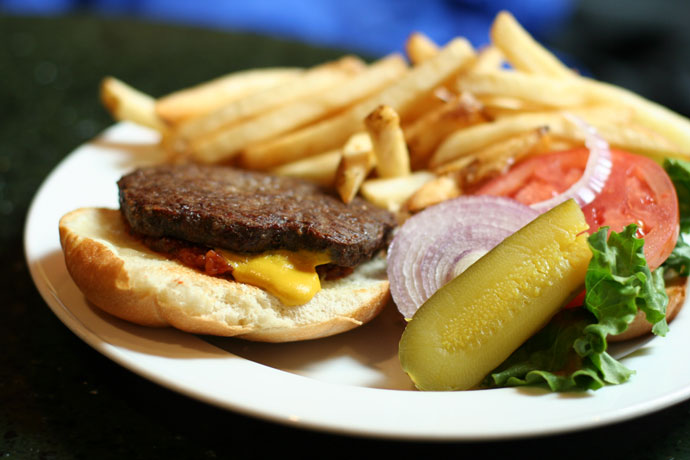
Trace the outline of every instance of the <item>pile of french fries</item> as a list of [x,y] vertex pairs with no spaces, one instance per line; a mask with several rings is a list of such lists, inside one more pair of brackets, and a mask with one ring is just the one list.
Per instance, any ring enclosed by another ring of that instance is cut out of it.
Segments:
[[690,159],[690,120],[627,90],[578,75],[532,38],[509,12],[499,12],[491,27],[491,44],[477,51],[461,36],[440,47],[423,34],[413,33],[405,43],[406,58],[396,53],[369,64],[351,55],[310,68],[273,68],[241,71],[155,99],[114,78],[104,78],[101,89],[102,102],[116,120],[129,120],[161,132],[161,143],[172,160],[230,164],[249,169],[304,178],[335,189],[345,203],[358,195],[393,212],[411,213],[455,196],[504,171],[524,157],[584,145],[583,133],[570,121],[569,112],[587,121],[611,146],[657,158],[674,157]]

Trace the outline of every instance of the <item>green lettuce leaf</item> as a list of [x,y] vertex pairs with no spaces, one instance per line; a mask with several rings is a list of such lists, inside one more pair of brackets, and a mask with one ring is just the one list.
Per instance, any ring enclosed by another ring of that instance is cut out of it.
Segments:
[[679,211],[681,218],[681,226],[690,227],[690,162],[677,159],[667,158],[664,162],[663,166],[673,183],[676,189],[679,205]]
[[671,254],[664,264],[665,268],[674,270],[681,276],[690,276],[690,162],[674,159],[666,159],[664,162],[664,168],[674,184],[678,197],[680,220],[680,231],[676,246]]
[[553,391],[595,390],[606,384],[619,384],[627,381],[634,372],[607,354],[607,335],[623,332],[632,321],[639,309],[645,312],[646,317],[654,326],[653,333],[663,336],[668,329],[665,318],[665,311],[668,300],[665,290],[662,269],[651,273],[644,257],[643,241],[635,236],[637,227],[631,224],[620,233],[612,232],[607,240],[608,228],[604,227],[589,237],[588,241],[593,254],[585,280],[587,295],[585,299],[585,309],[574,309],[561,311],[539,332],[519,348],[497,369],[486,378],[483,385],[489,387],[545,384]]
[[[583,335],[584,329],[595,321],[594,317],[586,310],[578,308],[562,310],[541,330],[515,352],[485,380],[484,386],[493,387],[536,385],[546,384],[552,391],[595,390],[604,386],[605,382],[596,366],[596,362],[583,358],[574,352],[574,342]],[[623,369],[624,373],[630,372]]]
[[631,224],[619,233],[611,232],[607,242],[608,227],[603,227],[589,237],[588,243],[593,254],[587,273],[585,281],[586,292],[585,307],[594,314],[598,322],[585,330],[588,336],[587,345],[580,343],[575,346],[592,346],[595,351],[603,351],[606,346],[605,336],[609,334],[617,334],[624,331],[640,309],[644,312],[648,321],[654,325],[653,333],[664,336],[668,330],[665,318],[666,307],[668,302],[663,277],[663,270],[658,270],[652,275],[645,258],[643,250],[644,240],[636,237],[637,225]]

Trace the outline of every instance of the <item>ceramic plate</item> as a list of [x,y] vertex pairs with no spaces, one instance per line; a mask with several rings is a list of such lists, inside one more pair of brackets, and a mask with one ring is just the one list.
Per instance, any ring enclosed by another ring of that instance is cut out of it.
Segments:
[[117,206],[116,180],[135,166],[162,161],[164,157],[156,147],[157,134],[129,123],[118,124],[68,156],[47,178],[32,203],[25,230],[25,249],[32,276],[47,304],[68,328],[105,356],[152,381],[186,395],[234,411],[290,425],[359,436],[433,440],[483,440],[516,438],[574,431],[622,421],[661,409],[690,397],[690,370],[684,350],[690,349],[690,313],[687,308],[678,315],[668,336],[631,344],[615,353],[626,356],[622,362],[637,372],[629,383],[584,393],[553,394],[537,389],[504,389],[463,392],[416,392],[397,362],[397,343],[404,326],[392,305],[369,325],[338,336],[303,343],[275,344],[252,343],[230,338],[208,338],[168,329],[151,329],[129,324],[95,310],[82,296],[65,269],[56,226],[61,215],[80,206]]

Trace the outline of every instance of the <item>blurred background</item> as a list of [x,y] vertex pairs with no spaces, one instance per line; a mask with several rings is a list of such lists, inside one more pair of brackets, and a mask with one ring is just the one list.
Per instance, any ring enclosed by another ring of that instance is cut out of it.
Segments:
[[[105,75],[113,75],[156,97],[237,69],[261,66],[312,65],[351,51],[370,59],[401,49],[410,31],[422,31],[441,44],[460,34],[478,47],[488,42],[488,28],[498,10],[509,9],[528,31],[570,65],[591,76],[626,87],[690,117],[690,3],[686,0],[271,0],[0,0],[0,259],[4,262],[0,277],[2,315],[0,339],[0,367],[0,457],[29,458],[215,458],[226,454],[245,458],[251,442],[227,442],[228,436],[264,436],[266,424],[216,410],[162,389],[105,359],[74,336],[46,307],[30,279],[23,253],[22,231],[31,199],[45,177],[68,153],[114,123],[98,101],[98,84]],[[601,455],[607,458],[636,458],[647,453],[649,439],[655,439],[658,455],[644,458],[687,458],[690,452],[690,408],[687,404],[647,418],[642,425],[631,423],[608,430],[556,438],[541,444],[545,453],[557,450],[562,458],[581,458],[584,447],[601,444],[612,447]],[[307,432],[300,440],[335,442],[336,458],[351,458],[350,441]],[[294,443],[295,431],[270,425],[276,445]],[[238,434],[226,429],[227,422],[238,420],[246,428]],[[517,442],[501,444],[504,454],[526,446]],[[482,444],[475,445],[470,456],[486,455]],[[172,408],[186,416],[160,417]],[[421,453],[421,449],[405,447],[405,453]],[[629,435],[643,427],[646,436]]]
[[464,35],[477,47],[488,41],[487,30],[496,13],[503,9],[510,10],[529,31],[566,61],[584,72],[625,86],[686,114],[690,112],[690,75],[688,63],[690,56],[690,33],[685,23],[690,11],[690,2],[682,0],[611,0],[604,2],[593,0],[442,0],[429,1],[409,0],[257,0],[251,1],[223,0],[0,0],[0,14],[10,15],[54,17],[89,14],[107,18],[126,18],[163,24],[176,24],[213,30],[252,33],[350,51],[373,57],[400,50],[408,34],[415,30],[424,32],[437,42],[444,43],[454,36]]
[[291,38],[317,45],[331,46],[374,55],[379,55],[400,49],[411,29],[423,31],[440,44],[459,34],[468,37],[475,44],[486,43],[487,31],[496,11],[509,8],[525,27],[542,36],[547,34],[571,15],[571,0],[443,0],[437,1],[399,0],[351,0],[346,2],[329,0],[260,0],[248,1],[206,0],[202,1],[174,0],[0,0],[0,4],[9,12],[23,14],[63,14],[78,11],[88,11],[104,15],[125,16],[157,21],[180,23],[226,30],[255,32],[281,38]]

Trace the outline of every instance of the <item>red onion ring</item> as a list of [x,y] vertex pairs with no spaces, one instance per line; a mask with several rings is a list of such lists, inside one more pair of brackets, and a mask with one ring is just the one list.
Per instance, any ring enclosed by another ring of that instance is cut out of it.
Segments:
[[406,318],[411,318],[424,301],[461,271],[510,235],[537,217],[539,212],[512,199],[492,196],[462,196],[428,208],[408,219],[396,232],[388,251],[388,275],[392,297],[402,315]]
[[579,118],[566,112],[565,117],[574,124],[584,133],[585,145],[590,152],[585,169],[580,179],[567,190],[562,193],[544,201],[532,204],[531,207],[542,213],[569,199],[574,199],[579,206],[583,207],[593,201],[602,191],[610,174],[612,166],[612,156],[607,142],[598,135],[595,128]]

